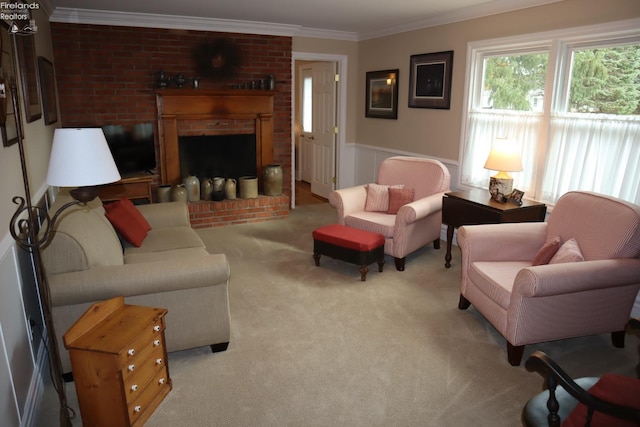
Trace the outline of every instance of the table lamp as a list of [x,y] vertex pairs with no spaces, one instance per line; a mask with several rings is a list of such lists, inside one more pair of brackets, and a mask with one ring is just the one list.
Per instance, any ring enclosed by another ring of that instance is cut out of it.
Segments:
[[498,171],[498,173],[490,178],[489,190],[493,199],[500,202],[505,202],[513,188],[513,179],[507,172],[515,172],[523,170],[519,145],[507,138],[496,138],[492,145],[491,151],[483,168],[491,170]]

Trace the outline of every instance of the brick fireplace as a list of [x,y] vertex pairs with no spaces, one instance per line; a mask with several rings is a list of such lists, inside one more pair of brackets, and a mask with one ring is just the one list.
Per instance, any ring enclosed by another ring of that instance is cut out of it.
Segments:
[[[274,162],[273,144],[274,138],[273,118],[274,108],[274,95],[273,91],[247,90],[215,90],[165,89],[156,91],[156,98],[159,138],[161,183],[173,185],[180,184],[185,173],[180,166],[180,137],[236,135],[255,135],[255,164],[259,183],[263,166]],[[203,227],[282,218],[289,215],[289,197],[285,195],[279,196],[267,196],[261,195],[256,199],[244,199],[190,202],[191,221],[194,227]]]

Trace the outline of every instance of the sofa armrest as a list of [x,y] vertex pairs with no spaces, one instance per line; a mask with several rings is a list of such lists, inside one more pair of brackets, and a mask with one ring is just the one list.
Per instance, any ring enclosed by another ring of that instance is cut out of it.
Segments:
[[222,254],[214,254],[206,256],[190,258],[170,259],[161,261],[96,267],[81,271],[49,275],[48,280],[51,291],[52,306],[64,306],[99,301],[121,295],[127,297],[203,287],[226,283],[230,276],[230,270],[226,255]]
[[346,189],[335,190],[330,193],[329,200],[330,205],[337,209],[338,223],[344,225],[344,218],[352,213],[364,211],[366,203],[367,192],[365,184],[353,187],[345,188]]
[[516,277],[512,293],[512,298],[529,297],[542,297],[633,285],[640,285],[640,259],[635,258],[631,259],[611,259],[533,266],[521,270]]
[[443,193],[438,193],[430,196],[419,199],[400,207],[396,216],[396,226],[400,225],[401,226],[412,223],[442,210],[442,203]]
[[530,223],[510,223],[463,226],[458,229],[457,242],[462,252],[462,256],[465,262],[488,261],[532,261],[538,251],[544,244],[546,239],[547,222],[532,222]]
[[152,228],[158,228],[182,226],[190,227],[190,219],[187,202],[169,202],[167,203],[161,203],[138,205],[136,207],[142,214],[149,223]]

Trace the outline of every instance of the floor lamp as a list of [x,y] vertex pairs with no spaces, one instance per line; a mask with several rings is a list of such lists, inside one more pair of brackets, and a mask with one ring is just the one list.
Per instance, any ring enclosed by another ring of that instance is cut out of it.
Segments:
[[13,197],[13,201],[18,207],[10,222],[10,232],[17,244],[32,254],[36,278],[49,346],[49,361],[52,373],[52,379],[60,402],[60,426],[71,426],[71,410],[67,404],[60,356],[52,316],[51,296],[40,251],[50,241],[55,224],[62,212],[72,206],[85,204],[95,198],[98,192],[97,185],[115,182],[121,178],[110,151],[102,130],[98,128],[70,129],[55,129],[47,178],[47,184],[59,187],[78,187],[70,192],[74,200],[61,206],[50,218],[48,211],[32,204],[25,156],[17,89],[13,77],[9,83],[17,124],[17,135],[25,195]]

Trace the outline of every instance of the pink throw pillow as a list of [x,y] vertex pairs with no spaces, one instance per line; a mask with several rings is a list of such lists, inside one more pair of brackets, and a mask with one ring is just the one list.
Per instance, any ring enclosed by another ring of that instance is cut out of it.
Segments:
[[394,188],[390,187],[388,190],[389,196],[389,204],[387,214],[396,214],[400,208],[406,204],[411,203],[414,199],[414,188]]
[[533,266],[544,265],[548,264],[553,257],[558,251],[561,245],[561,240],[560,236],[556,236],[545,243],[539,250],[534,258],[532,264]]
[[404,185],[395,185],[391,186],[372,183],[367,185],[367,196],[365,206],[365,211],[372,212],[388,212],[389,198],[388,189],[389,187],[398,188],[404,188]]
[[115,202],[104,205],[106,211],[105,215],[115,228],[122,236],[126,240],[135,246],[140,247],[147,234],[151,227],[144,217],[129,199],[121,199]]
[[549,264],[553,264],[573,262],[580,262],[585,260],[581,252],[577,242],[574,238],[567,240],[558,250],[557,253],[553,256],[549,262]]

